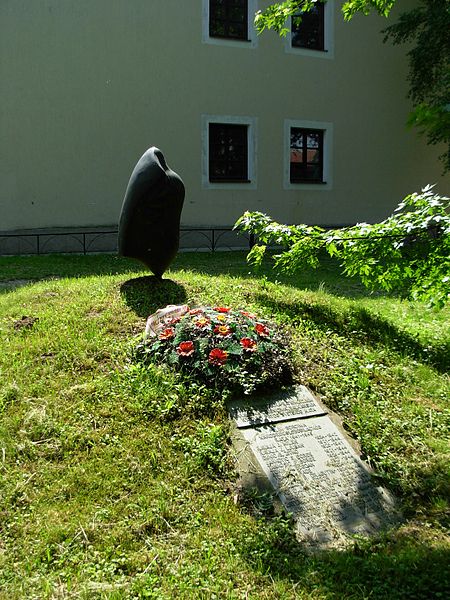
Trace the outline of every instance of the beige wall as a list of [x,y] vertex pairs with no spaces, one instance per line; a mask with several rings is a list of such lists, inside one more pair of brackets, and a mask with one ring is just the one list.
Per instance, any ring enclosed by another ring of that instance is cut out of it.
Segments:
[[[442,179],[436,152],[404,127],[408,112],[405,49],[383,44],[379,31],[387,22],[379,17],[356,17],[351,23],[344,23],[337,5],[335,13],[334,59],[314,58],[286,53],[284,41],[271,32],[260,36],[254,49],[202,43],[202,0],[2,0],[0,7],[0,76],[2,83],[0,159],[0,230],[27,228],[116,224],[128,178],[139,157],[152,144],[162,149],[171,167],[184,179],[187,193],[182,217],[184,225],[229,225],[245,210],[261,210],[282,221],[336,224],[384,218],[404,195],[436,181],[439,192],[449,192],[449,178]],[[257,189],[203,189],[202,184],[202,119],[202,115],[250,116],[257,119]],[[333,181],[331,189],[287,190],[283,188],[284,124],[285,118],[333,123]]]

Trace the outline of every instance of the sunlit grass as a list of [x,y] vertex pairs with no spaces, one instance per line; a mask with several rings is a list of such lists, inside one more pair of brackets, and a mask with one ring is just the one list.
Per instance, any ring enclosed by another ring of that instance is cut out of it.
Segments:
[[[266,265],[258,276],[251,272],[241,253],[187,254],[180,255],[164,283],[157,286],[147,279],[135,280],[147,274],[135,263],[111,256],[0,258],[0,281],[30,280],[24,287],[0,287],[0,598],[256,598],[446,598],[449,545],[445,535],[448,514],[449,352],[449,310],[437,311],[393,297],[369,294],[354,281],[343,280],[332,261],[318,272],[304,272],[300,278],[279,277]],[[221,304],[247,308],[284,324],[292,331],[298,379],[321,395],[332,409],[338,411],[380,477],[402,500],[406,520],[400,528],[370,542],[358,541],[349,551],[308,556],[293,538],[286,518],[258,518],[234,500],[234,475],[226,453],[227,422],[223,405],[204,388],[184,383],[174,373],[156,366],[146,370],[132,364],[131,351],[149,313],[166,304],[184,302],[194,305]],[[23,316],[34,320],[29,327],[19,324]]]

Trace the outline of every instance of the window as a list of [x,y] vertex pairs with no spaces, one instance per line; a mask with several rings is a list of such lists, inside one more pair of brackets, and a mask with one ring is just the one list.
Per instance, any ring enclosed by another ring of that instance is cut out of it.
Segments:
[[285,120],[284,127],[285,160],[284,177],[284,189],[332,190],[332,162],[333,140],[333,124],[328,122],[305,121],[295,120]]
[[255,48],[257,44],[257,40],[256,31],[253,25],[254,15],[257,9],[257,0],[203,0],[202,27],[202,38],[204,43],[219,45],[224,45],[245,48]]
[[290,183],[323,183],[323,130],[292,127],[290,131]]
[[243,40],[248,40],[248,5],[247,0],[210,0],[209,15],[209,35],[213,37],[234,39]]
[[322,51],[325,50],[324,40],[325,22],[325,17],[324,4],[318,1],[309,11],[292,17],[291,26],[291,43],[293,47],[303,48]]
[[248,182],[248,125],[242,124],[209,123],[209,182]]
[[202,115],[202,140],[203,144],[202,161],[202,184],[204,188],[249,189],[256,189],[256,119],[252,117]]
[[290,20],[290,25],[291,33],[285,39],[285,52],[306,56],[330,59],[334,59],[334,0],[328,0],[325,2],[316,2],[312,7],[311,11],[292,16]]

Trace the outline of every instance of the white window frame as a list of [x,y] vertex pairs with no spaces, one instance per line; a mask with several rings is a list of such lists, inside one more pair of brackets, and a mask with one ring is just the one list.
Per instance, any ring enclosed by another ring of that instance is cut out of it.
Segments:
[[[202,115],[202,188],[207,189],[224,189],[231,190],[235,189],[248,190],[253,190],[257,189],[257,163],[256,159],[257,155],[257,118],[248,116],[214,115]],[[247,125],[248,157],[247,171],[248,175],[248,182],[213,182],[209,181],[209,123],[215,123]]]
[[258,0],[248,0],[248,32],[247,34],[248,40],[239,40],[211,37],[209,33],[210,4],[209,0],[203,0],[202,13],[202,42],[208,44],[233,47],[246,48],[256,48],[257,44],[257,33],[254,24],[254,17],[257,10],[257,4]]
[[[329,122],[310,121],[304,120],[285,119],[284,124],[284,189],[289,190],[304,190],[327,191],[331,190],[333,185],[333,175],[332,171],[333,159],[333,124]],[[319,129],[323,131],[323,183],[294,183],[290,181],[290,156],[291,152],[290,143],[291,128]]]
[[288,28],[288,32],[285,37],[285,52],[302,56],[314,57],[315,58],[334,59],[334,21],[335,7],[334,0],[326,0],[324,8],[324,50],[319,50],[295,47],[293,47],[291,42],[292,38],[292,17],[289,17],[286,26]]

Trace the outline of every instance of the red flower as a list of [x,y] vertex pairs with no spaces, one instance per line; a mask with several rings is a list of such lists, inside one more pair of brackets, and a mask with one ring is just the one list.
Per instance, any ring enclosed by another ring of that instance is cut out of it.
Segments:
[[207,327],[210,323],[209,319],[208,319],[204,317],[200,317],[194,321],[195,326],[198,328],[202,329]]
[[181,342],[176,349],[176,351],[178,355],[187,357],[192,355],[193,354],[195,349],[194,347],[194,343],[191,341],[184,341],[186,342]]
[[214,329],[214,333],[224,337],[229,335],[233,333],[232,332],[231,328],[226,325],[216,325]]
[[203,310],[201,308],[197,308],[195,309],[191,309],[189,312],[190,315],[195,315],[202,314]]
[[174,329],[169,327],[161,331],[158,336],[160,340],[166,340],[172,338],[174,335]]
[[243,347],[244,351],[247,351],[252,352],[257,350],[257,345],[256,341],[250,338],[242,338],[240,341],[241,346]]
[[255,330],[258,335],[262,337],[268,337],[269,335],[269,329],[264,325],[260,323],[257,323],[255,326]]
[[216,307],[213,309],[217,312],[222,313],[228,313],[231,309],[227,307]]
[[209,359],[209,363],[215,365],[220,366],[222,365],[227,361],[228,353],[218,348],[214,348],[209,354],[208,361]]

